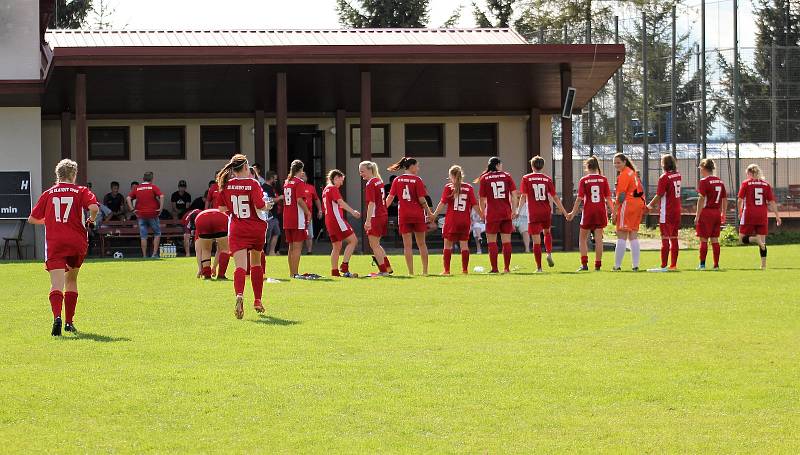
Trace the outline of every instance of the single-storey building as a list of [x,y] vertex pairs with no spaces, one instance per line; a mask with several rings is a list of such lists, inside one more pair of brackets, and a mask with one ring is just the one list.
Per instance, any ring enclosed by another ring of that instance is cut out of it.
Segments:
[[[80,164],[79,182],[92,182],[95,193],[102,198],[113,179],[121,182],[123,191],[150,169],[165,192],[174,190],[180,178],[188,181],[190,194],[201,195],[210,179],[232,153],[241,152],[284,177],[292,159],[303,159],[315,184],[322,187],[326,170],[336,167],[347,173],[346,197],[355,202],[361,193],[356,163],[371,158],[384,168],[404,155],[418,157],[430,191],[437,196],[450,164],[461,164],[470,178],[480,173],[490,155],[500,156],[517,179],[528,171],[527,160],[536,154],[552,157],[551,116],[561,114],[568,86],[575,88],[573,111],[579,111],[624,62],[623,45],[532,45],[510,29],[196,30],[45,30],[54,8],[51,0],[20,0],[4,5],[0,41],[0,170],[30,170],[33,201],[53,180],[52,169],[59,159],[70,156]],[[563,161],[562,192],[571,197],[575,179],[569,151]],[[571,119],[562,118],[563,148],[571,151]]]

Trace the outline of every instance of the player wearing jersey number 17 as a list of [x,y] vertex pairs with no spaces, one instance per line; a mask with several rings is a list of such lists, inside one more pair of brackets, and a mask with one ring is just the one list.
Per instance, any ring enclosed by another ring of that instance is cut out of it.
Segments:
[[487,169],[473,182],[479,184],[479,201],[481,213],[485,215],[486,225],[486,232],[491,268],[490,273],[498,273],[498,255],[497,236],[500,235],[504,262],[503,273],[510,273],[510,265],[512,253],[511,236],[513,229],[513,220],[518,213],[518,207],[519,197],[515,182],[511,175],[503,171],[503,162],[497,157],[491,157],[487,164]]
[[388,218],[388,212],[385,203],[385,187],[381,178],[378,166],[374,161],[364,161],[359,164],[359,174],[366,183],[365,190],[365,198],[367,205],[364,227],[373,256],[374,261],[378,267],[380,274],[384,275],[393,273],[388,257],[380,243],[381,237],[387,234]]
[[254,309],[261,314],[265,311],[261,300],[263,287],[264,273],[260,261],[265,239],[267,222],[259,216],[259,212],[266,212],[272,207],[265,202],[262,190],[257,180],[253,179],[247,158],[241,154],[236,154],[230,160],[218,173],[216,177],[220,190],[218,201],[220,205],[219,210],[230,214],[229,231],[229,247],[235,263],[234,288],[236,299],[235,314],[238,319],[242,319],[244,314],[243,295],[247,273],[248,259],[250,266],[250,278],[254,296]]
[[392,172],[404,170],[403,174],[394,179],[384,205],[389,208],[396,197],[398,201],[398,230],[403,239],[404,253],[409,275],[414,275],[413,265],[412,234],[416,240],[422,263],[423,275],[428,275],[428,252],[426,242],[426,235],[427,227],[426,220],[432,213],[425,197],[427,193],[424,183],[418,174],[420,166],[416,159],[404,157],[387,169]]
[[445,185],[439,204],[431,216],[434,220],[446,207],[446,213],[443,231],[444,244],[443,255],[443,262],[444,270],[442,275],[450,275],[450,267],[453,243],[458,242],[460,247],[462,263],[462,273],[467,275],[469,264],[469,248],[468,244],[471,228],[471,213],[474,209],[479,213],[478,204],[472,186],[463,182],[463,171],[460,166],[454,165],[449,170],[449,183]]
[[696,233],[700,241],[700,264],[697,270],[705,270],[709,239],[711,241],[713,250],[714,270],[719,270],[720,247],[719,240],[722,225],[725,221],[725,215],[727,208],[727,195],[725,186],[721,179],[714,176],[715,164],[712,159],[703,159],[700,163],[699,169],[701,176],[698,186],[698,198],[695,219]]
[[575,216],[582,202],[583,206],[579,235],[579,248],[581,256],[581,267],[578,271],[588,271],[588,238],[590,233],[594,233],[595,253],[595,270],[599,271],[602,266],[603,242],[603,231],[608,222],[608,210],[614,209],[608,180],[602,174],[599,163],[596,157],[591,157],[584,161],[585,176],[581,178],[578,184],[578,193],[572,210],[566,217],[567,221],[571,221]]
[[[658,210],[659,216],[659,225],[662,243],[661,252],[661,267],[653,269],[647,271],[658,271],[677,270],[677,263],[679,251],[678,235],[681,223],[681,186],[682,180],[681,176],[677,171],[677,160],[671,155],[663,155],[661,159],[661,165],[664,172],[659,178],[656,194],[647,206],[648,211]],[[667,269],[667,258],[671,260]]]
[[740,220],[740,241],[744,244],[750,244],[754,242],[758,243],[761,260],[761,270],[766,269],[767,261],[767,254],[766,237],[768,233],[768,208],[774,212],[776,225],[780,226],[782,222],[771,186],[763,179],[760,167],[754,163],[747,167],[747,179],[743,181],[738,193],[738,209]]
[[519,207],[527,207],[528,231],[533,239],[533,251],[538,273],[542,272],[541,260],[542,253],[540,233],[544,233],[544,241],[548,264],[551,268],[555,265],[552,256],[552,236],[551,232],[552,204],[556,205],[563,216],[567,213],[560,199],[556,197],[555,186],[551,177],[541,172],[545,164],[545,160],[540,156],[536,156],[529,161],[533,172],[523,176],[520,186],[520,198]]
[[[357,239],[344,215],[344,210],[359,220],[362,214],[349,206],[343,199],[339,190],[345,181],[345,176],[339,169],[333,169],[327,175],[328,184],[323,191],[322,196],[325,218],[325,225],[332,244],[331,263],[331,276],[358,277],[349,271],[349,261],[357,245]],[[340,267],[337,265],[342,245],[342,241],[346,242],[343,259]]]
[[[80,268],[87,253],[88,246],[87,227],[93,226],[99,210],[95,195],[87,188],[75,184],[78,170],[76,162],[64,158],[55,167],[56,181],[55,185],[43,192],[28,218],[28,223],[45,225],[45,268],[49,272],[51,284],[49,299],[54,318],[51,335],[60,337],[62,329],[62,303],[66,310],[64,330],[77,334],[73,319],[77,303],[78,295],[77,279]],[[84,210],[89,210],[89,217],[84,224]]]

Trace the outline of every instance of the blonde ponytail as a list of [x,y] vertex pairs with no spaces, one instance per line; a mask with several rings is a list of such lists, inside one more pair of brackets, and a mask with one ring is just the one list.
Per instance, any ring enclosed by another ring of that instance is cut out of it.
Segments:
[[242,154],[235,154],[230,160],[216,175],[215,179],[218,185],[220,191],[222,191],[231,178],[233,173],[242,170],[245,166],[249,166],[247,157]]
[[449,174],[453,180],[454,193],[454,197],[460,195],[461,187],[463,180],[463,169],[458,165],[452,165],[449,170]]

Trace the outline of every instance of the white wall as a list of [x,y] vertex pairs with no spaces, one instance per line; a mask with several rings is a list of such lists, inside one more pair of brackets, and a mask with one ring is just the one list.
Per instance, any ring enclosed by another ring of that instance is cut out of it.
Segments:
[[40,71],[39,18],[39,0],[6,0],[0,2],[0,80],[22,80],[39,79]]
[[[22,170],[31,172],[31,183],[32,195],[34,205],[41,192],[42,188],[41,159],[41,112],[39,107],[0,107],[0,170]],[[34,227],[29,225],[25,229],[24,241],[26,258],[31,258],[34,254],[34,244],[38,245],[36,251],[40,256],[43,251],[43,228],[37,227],[34,235]],[[0,221],[0,237],[7,236],[13,229],[17,221]]]

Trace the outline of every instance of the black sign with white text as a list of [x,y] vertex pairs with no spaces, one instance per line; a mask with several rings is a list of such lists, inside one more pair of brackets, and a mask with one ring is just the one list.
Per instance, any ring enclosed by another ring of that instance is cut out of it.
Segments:
[[30,171],[0,171],[0,219],[27,219],[30,215],[32,206],[31,191],[31,182]]

